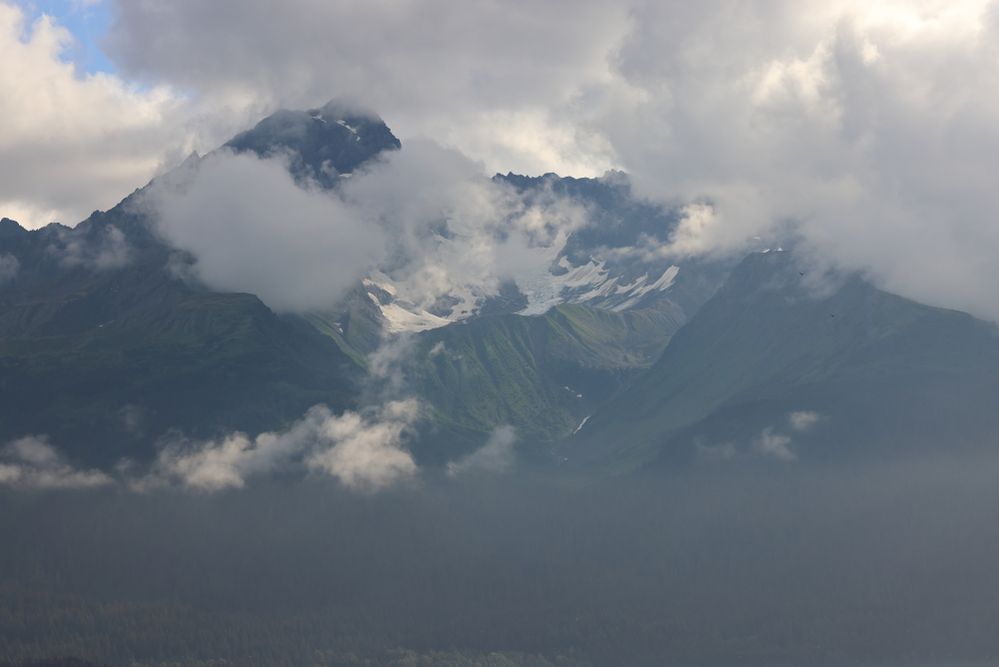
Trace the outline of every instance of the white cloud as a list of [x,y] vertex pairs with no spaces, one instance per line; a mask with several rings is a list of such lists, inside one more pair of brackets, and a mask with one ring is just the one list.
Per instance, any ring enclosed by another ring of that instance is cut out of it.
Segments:
[[223,152],[206,158],[185,173],[164,180],[150,194],[149,200],[160,232],[173,246],[189,251],[196,259],[192,272],[212,289],[251,292],[279,311],[306,311],[330,307],[384,255],[385,241],[381,228],[358,217],[357,212],[326,192],[298,187],[281,162]]
[[999,318],[999,303],[989,285],[999,279],[999,266],[991,259],[999,248],[999,229],[993,221],[999,198],[988,177],[999,167],[999,123],[991,111],[999,100],[999,75],[995,69],[997,25],[994,2],[789,2],[737,3],[721,1],[682,6],[677,3],[637,3],[635,29],[616,58],[621,78],[589,119],[594,130],[606,133],[623,167],[634,175],[641,191],[656,197],[711,201],[712,217],[691,217],[677,248],[725,252],[743,249],[747,238],[777,231],[787,220],[796,220],[802,240],[817,257],[842,268],[864,270],[884,287],[918,299]]
[[455,476],[467,473],[482,472],[500,473],[507,472],[513,468],[516,458],[515,444],[517,439],[515,429],[511,426],[506,425],[495,428],[485,445],[457,461],[447,463],[447,472],[449,476]]
[[69,464],[55,448],[50,445],[44,437],[28,436],[10,442],[0,450],[0,485],[11,486],[15,488],[37,490],[74,489],[87,489],[105,486],[113,483],[112,478],[98,470],[86,470],[78,469]]
[[55,221],[73,225],[98,208],[108,208],[153,174],[167,150],[185,142],[190,132],[184,128],[182,102],[165,87],[136,88],[109,74],[78,75],[73,65],[61,58],[72,42],[71,34],[46,15],[29,25],[23,10],[8,2],[0,2],[0,89],[4,90],[0,103],[0,213],[32,228]]
[[[999,301],[990,286],[999,280],[999,227],[993,220],[999,196],[991,181],[999,166],[999,68],[999,9],[989,0],[878,0],[736,2],[732,0],[539,3],[449,3],[439,0],[405,3],[291,0],[278,12],[263,2],[118,0],[108,44],[122,71],[148,85],[140,89],[107,74],[79,78],[59,57],[69,35],[47,19],[29,27],[15,7],[0,3],[0,83],[7,94],[0,103],[0,208],[35,223],[57,217],[71,222],[144,182],[164,154],[212,137],[217,141],[267,107],[314,105],[336,94],[355,98],[380,111],[407,144],[420,135],[461,149],[491,170],[598,172],[615,164],[631,172],[641,193],[672,202],[692,203],[670,246],[675,254],[738,252],[752,236],[780,233],[792,219],[804,244],[825,264],[868,272],[881,286],[921,300],[999,318]],[[416,291],[428,295],[448,280],[433,261],[411,274]],[[438,255],[460,272],[464,255]],[[428,151],[422,166],[437,170]],[[482,259],[472,251],[466,265]]]
[[[989,0],[880,0],[736,2],[732,0],[551,3],[443,3],[437,0],[399,4],[294,0],[279,13],[264,4],[183,0],[168,5],[147,0],[121,3],[110,45],[126,71],[212,95],[302,106],[339,94],[352,95],[384,113],[405,141],[420,134],[459,147],[494,170],[590,172],[618,164],[632,174],[641,193],[673,202],[692,202],[670,249],[678,254],[739,252],[753,236],[778,233],[795,220],[804,243],[826,264],[865,271],[887,288],[918,299],[999,318],[999,302],[990,286],[999,280],[999,226],[993,224],[999,193],[990,183],[999,166],[999,122],[993,112],[999,100],[999,12]],[[430,284],[436,277],[430,266],[419,280]]]
[[455,3],[444,0],[409,2],[334,0],[290,0],[277,11],[267,3],[256,2],[176,0],[168,4],[150,0],[116,1],[117,19],[107,42],[112,55],[128,74],[154,81],[167,80],[185,90],[197,90],[202,96],[252,97],[304,109],[336,95],[360,99],[379,111],[404,141],[422,135],[472,151],[493,169],[577,171],[597,165],[597,174],[609,165],[609,149],[604,139],[576,126],[561,110],[585,103],[585,87],[603,84],[613,78],[607,55],[616,48],[629,27],[628,6],[599,0],[579,0],[572,3],[492,2]]
[[162,234],[171,244],[194,255],[193,274],[214,289],[255,293],[274,309],[299,312],[333,307],[346,290],[379,268],[392,282],[397,299],[430,310],[445,295],[459,298],[458,313],[472,312],[485,297],[497,294],[504,281],[523,274],[544,274],[571,231],[587,223],[585,210],[549,192],[534,193],[529,199],[487,177],[480,166],[457,151],[426,141],[414,141],[354,174],[350,180],[335,191],[305,188],[294,182],[280,160],[218,152],[158,182],[146,200]]
[[417,466],[404,444],[421,412],[416,400],[392,401],[361,412],[348,411],[337,416],[324,406],[315,406],[286,431],[262,433],[253,438],[237,432],[216,440],[201,442],[182,441],[169,442],[161,448],[148,474],[132,480],[130,486],[138,491],[176,485],[197,491],[208,492],[242,488],[253,478],[305,467],[335,477],[346,487],[363,492],[377,491],[416,475]]
[[413,477],[417,472],[417,466],[410,453],[404,448],[404,444],[420,414],[420,404],[412,398],[388,403],[376,410],[365,413],[348,412],[323,424],[322,434],[333,446],[313,453],[307,460],[308,468],[324,472],[336,478],[347,487],[364,492],[373,492]]
[[504,185],[488,179],[480,166],[459,152],[425,140],[411,142],[347,184],[343,195],[361,217],[383,227],[390,242],[382,270],[394,282],[398,298],[428,309],[443,295],[456,295],[465,301],[457,309],[471,310],[479,297],[497,294],[502,282],[520,274],[545,272],[571,231],[587,223],[584,209],[544,191],[529,201]]

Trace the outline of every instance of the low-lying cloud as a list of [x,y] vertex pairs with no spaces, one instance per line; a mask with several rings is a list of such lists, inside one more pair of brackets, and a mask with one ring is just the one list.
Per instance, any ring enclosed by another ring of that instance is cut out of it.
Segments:
[[783,426],[769,426],[763,429],[754,439],[752,443],[753,450],[762,457],[769,458],[788,463],[798,460],[798,455],[793,446],[794,437],[811,431],[825,418],[819,412],[807,410],[788,412],[785,418],[787,424]]
[[175,486],[203,492],[214,492],[245,487],[252,478],[305,469],[334,477],[347,488],[364,492],[378,491],[417,474],[417,465],[405,445],[420,415],[419,405],[415,400],[391,401],[362,411],[347,411],[337,416],[324,406],[315,406],[289,428],[279,432],[266,432],[253,437],[237,432],[216,440],[195,442],[184,440],[169,442],[162,446],[149,472],[128,482],[131,488],[138,491]]
[[777,432],[771,427],[767,427],[761,432],[754,441],[753,445],[755,450],[764,457],[773,458],[780,461],[789,462],[797,460],[797,455],[790,446],[792,441],[791,437],[783,433]]
[[511,426],[506,425],[495,428],[485,445],[460,459],[447,463],[447,474],[452,477],[468,473],[482,472],[493,473],[503,473],[508,472],[514,467],[516,460],[515,444],[517,439],[515,429]]
[[71,465],[43,436],[26,436],[9,443],[0,450],[0,485],[32,490],[77,489],[89,489],[106,486],[113,483],[113,479],[102,471],[79,469]]
[[420,415],[420,404],[414,399],[389,402],[372,411],[362,413],[348,412],[340,417],[326,420],[320,433],[332,446],[315,451],[305,460],[310,469],[324,472],[334,477],[347,487],[362,491],[377,491],[400,481],[412,478],[418,470],[411,453],[404,449],[404,445]]

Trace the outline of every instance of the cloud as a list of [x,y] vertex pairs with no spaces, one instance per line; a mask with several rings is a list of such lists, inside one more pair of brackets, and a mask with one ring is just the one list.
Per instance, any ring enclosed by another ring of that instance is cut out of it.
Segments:
[[447,463],[447,475],[454,476],[468,473],[479,472],[501,473],[507,472],[513,468],[516,458],[515,444],[517,439],[515,429],[511,426],[506,425],[495,428],[485,445],[457,461]]
[[795,431],[800,432],[804,432],[810,430],[822,419],[822,415],[814,411],[796,411],[788,413],[787,417],[789,426]]
[[177,485],[192,490],[208,492],[242,488],[253,478],[304,468],[336,477],[345,487],[364,492],[377,491],[414,476],[418,467],[404,446],[420,414],[419,404],[411,399],[391,402],[359,412],[348,411],[336,416],[325,406],[315,406],[288,429],[281,432],[266,432],[253,437],[237,432],[216,440],[197,442],[177,439],[162,446],[149,472],[131,481],[132,490],[144,491]]
[[265,3],[226,0],[210,3],[182,0],[165,4],[149,0],[115,2],[117,17],[106,43],[117,64],[129,75],[147,81],[168,81],[179,88],[225,98],[252,96],[282,105],[303,108],[315,105],[335,94],[362,100],[385,116],[405,141],[424,134],[446,144],[467,148],[488,162],[491,170],[580,172],[598,164],[597,175],[610,166],[609,147],[602,137],[575,125],[559,110],[584,103],[585,88],[606,83],[613,76],[607,58],[628,31],[629,13],[627,5],[590,0],[565,3],[497,2],[454,3],[443,0],[424,0],[419,2],[292,0],[278,12]]
[[155,186],[146,202],[153,209],[158,230],[173,246],[190,252],[195,261],[191,271],[213,290],[252,292],[278,311],[317,310],[333,306],[351,286],[382,258],[386,244],[382,229],[361,219],[356,211],[322,190],[299,187],[279,159],[261,160],[251,155],[222,152],[210,156]]
[[133,260],[134,252],[123,232],[113,225],[107,225],[98,232],[97,238],[72,233],[66,228],[59,228],[54,242],[48,247],[48,251],[57,256],[63,265],[69,267],[81,266],[100,271],[120,268],[126,266]]
[[[999,319],[999,302],[989,286],[999,280],[999,227],[993,223],[999,195],[991,182],[999,164],[999,71],[999,10],[988,0],[791,1],[655,1],[547,3],[448,3],[438,0],[405,3],[291,0],[277,14],[265,3],[117,0],[107,45],[125,79],[106,75],[80,77],[59,57],[69,36],[48,18],[28,27],[19,9],[0,4],[0,39],[8,56],[0,66],[5,124],[0,133],[0,199],[9,213],[35,224],[57,217],[73,220],[140,184],[163,158],[211,137],[217,142],[267,108],[312,106],[336,94],[354,98],[382,113],[408,146],[420,135],[464,151],[488,170],[598,174],[615,165],[631,173],[639,194],[688,208],[662,255],[741,253],[754,238],[794,235],[816,263],[867,274],[881,286],[919,300]],[[417,295],[432,294],[443,281],[435,261],[411,273]],[[462,271],[464,244],[449,256],[446,243],[437,256]],[[510,252],[517,261],[531,256],[515,238]]]
[[585,209],[547,190],[525,196],[485,175],[481,166],[459,152],[424,140],[412,142],[354,174],[349,181],[330,191],[295,183],[280,158],[262,160],[251,155],[220,152],[188,164],[179,171],[159,180],[145,200],[163,237],[172,245],[189,252],[195,260],[190,273],[214,289],[255,293],[275,310],[300,312],[330,308],[365,276],[378,274],[393,284],[394,297],[419,309],[434,311],[443,297],[459,299],[451,306],[454,317],[469,314],[516,276],[544,275],[571,231],[588,223]]
[[20,263],[16,256],[8,253],[0,253],[0,285],[10,281],[16,276],[20,268]]
[[[780,431],[776,427],[771,426],[764,429],[752,442],[752,449],[759,455],[785,462],[797,461],[798,457],[792,446],[793,442],[792,436]],[[824,416],[815,411],[804,410],[788,412],[786,416],[787,427],[794,433],[803,434],[812,430],[820,421],[825,420]]]
[[36,436],[28,436],[10,442],[0,450],[0,486],[37,490],[74,489],[88,489],[110,485],[114,482],[111,477],[98,470],[81,470],[70,465],[55,448],[50,445],[44,437]]
[[349,412],[324,424],[322,434],[333,446],[311,454],[306,462],[310,469],[328,473],[349,488],[366,492],[378,491],[398,482],[411,478],[417,473],[417,466],[410,453],[404,449],[404,445],[420,415],[420,404],[414,399],[389,402],[378,409],[364,413]]
[[761,432],[753,442],[753,446],[756,451],[764,457],[771,458],[784,462],[791,462],[796,460],[797,456],[791,447],[791,438],[784,434],[776,432],[773,428],[769,427]]
[[187,141],[192,132],[184,126],[188,113],[177,96],[161,85],[139,88],[109,74],[80,75],[63,57],[73,41],[71,34],[46,15],[29,24],[23,10],[8,2],[0,2],[0,50],[5,55],[0,63],[0,116],[5,120],[0,127],[0,215],[16,219],[28,227],[37,227],[55,220],[74,225],[95,209],[109,207],[153,174],[168,149]]
[[807,250],[820,260],[843,269],[863,271],[886,288],[925,301],[999,318],[999,303],[988,286],[999,279],[999,268],[991,259],[999,248],[999,228],[992,221],[999,199],[987,176],[999,167],[999,122],[990,111],[999,100],[999,76],[991,65],[996,60],[997,13],[993,2],[776,2],[636,3],[634,29],[616,57],[617,81],[591,109],[591,128],[606,134],[622,166],[633,174],[638,189],[651,197],[711,202],[678,231],[677,252],[739,252],[752,236],[780,234],[791,221]]
[[588,223],[585,209],[546,190],[529,197],[517,193],[513,188],[487,178],[482,166],[459,152],[426,140],[412,141],[345,185],[342,196],[365,219],[384,228],[389,243],[382,271],[394,284],[397,298],[432,311],[443,296],[455,296],[461,300],[453,309],[456,314],[471,312],[483,298],[497,294],[504,282],[523,275],[545,274],[570,233]]
[[406,368],[407,362],[412,358],[412,354],[418,341],[415,336],[403,332],[403,334],[383,337],[377,348],[367,356],[369,376],[366,389],[386,400],[398,399],[410,393],[410,388],[407,383]]

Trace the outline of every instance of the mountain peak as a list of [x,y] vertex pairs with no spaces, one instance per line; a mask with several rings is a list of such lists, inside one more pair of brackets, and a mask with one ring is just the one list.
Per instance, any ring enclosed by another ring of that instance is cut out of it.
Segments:
[[4,235],[7,236],[26,232],[26,230],[17,222],[12,219],[3,216],[0,220],[0,235]]
[[262,120],[254,127],[234,137],[225,146],[237,153],[250,152],[264,158],[281,155],[288,158],[291,171],[296,180],[315,182],[326,188],[333,187],[342,177],[349,176],[356,169],[385,151],[398,150],[402,145],[377,114],[351,103],[335,99],[320,107],[306,111],[281,109]]

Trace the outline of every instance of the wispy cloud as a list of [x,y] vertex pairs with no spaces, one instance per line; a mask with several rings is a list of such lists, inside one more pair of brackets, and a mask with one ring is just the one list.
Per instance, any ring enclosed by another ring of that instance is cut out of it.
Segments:
[[110,476],[101,471],[76,468],[66,461],[63,457],[44,437],[34,436],[26,436],[9,443],[0,450],[0,485],[33,490],[78,489],[90,489],[109,485],[114,482]]
[[791,447],[791,436],[777,432],[773,428],[769,427],[763,430],[753,441],[753,446],[756,452],[765,457],[774,459],[785,462],[791,462],[797,460],[797,455]]
[[815,411],[805,410],[788,412],[785,416],[786,425],[778,426],[769,426],[762,430],[752,441],[752,449],[760,456],[786,462],[792,462],[798,460],[798,454],[794,448],[794,438],[798,437],[813,430],[826,417]]
[[464,474],[477,472],[498,473],[508,472],[514,467],[516,460],[515,444],[517,439],[515,429],[511,426],[506,425],[495,428],[485,445],[462,458],[447,464],[447,472],[449,476],[456,476]]
[[12,280],[17,274],[20,268],[20,263],[16,256],[8,253],[0,253],[0,285]]
[[98,233],[87,236],[76,234],[67,229],[59,229],[54,240],[48,247],[48,252],[57,257],[61,264],[68,267],[81,266],[100,271],[121,268],[128,265],[134,259],[134,251],[123,232],[115,225],[106,225]]
[[794,411],[787,415],[788,424],[794,431],[803,432],[810,430],[822,419],[822,415],[814,411]]

